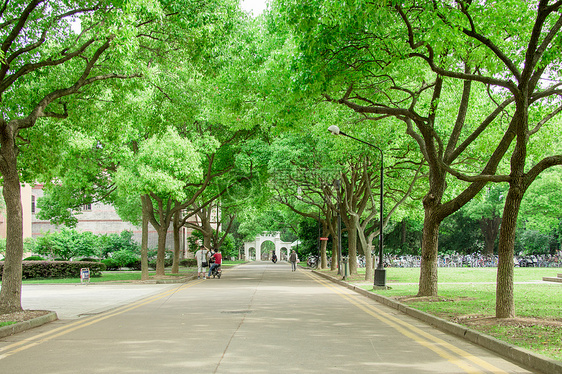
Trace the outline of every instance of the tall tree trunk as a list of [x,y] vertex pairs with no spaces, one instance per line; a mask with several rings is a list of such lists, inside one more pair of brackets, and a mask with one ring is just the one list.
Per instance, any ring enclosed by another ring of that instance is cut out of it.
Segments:
[[[363,228],[356,221],[357,233],[358,237],[364,252],[365,260],[365,280],[374,280],[373,262],[373,258],[371,254],[372,252],[372,242],[377,232],[371,233],[366,239],[365,237]],[[353,216],[358,222],[359,216]]]
[[498,236],[499,229],[501,222],[501,217],[494,217],[487,219],[483,219],[479,222],[482,234],[483,234],[485,243],[484,252],[485,255],[493,255],[494,245],[496,240]]
[[[201,232],[203,235],[203,241],[205,246],[210,249],[212,248],[212,236],[213,230],[211,222],[211,214],[208,209],[204,209],[202,210],[203,214],[200,215],[201,221],[201,225],[202,229]],[[258,261],[260,260],[256,258],[257,262]],[[257,247],[256,250],[257,252]]]
[[373,280],[374,278],[374,264],[372,252],[372,245],[368,244],[368,248],[365,254],[365,275],[364,279],[367,281]]
[[424,222],[422,245],[422,250],[420,270],[419,290],[417,296],[437,296],[438,290],[438,271],[438,259],[437,255],[438,249],[438,237],[440,224],[431,213],[426,211],[426,215]]
[[372,244],[375,237],[379,235],[379,232],[372,232],[369,236],[367,240],[367,249],[365,254],[366,264],[366,271],[365,280],[374,280],[374,258],[372,254]]
[[498,253],[498,262],[496,292],[496,318],[511,318],[515,317],[514,293],[513,284],[514,265],[513,262],[515,235],[518,212],[521,201],[517,196],[517,193],[510,188],[506,200],[503,216],[503,221],[501,226]]
[[[320,269],[326,269],[327,267],[327,240],[322,240],[320,244]],[[328,229],[327,229],[325,221],[323,221],[322,226],[322,235],[325,239],[329,234]]]
[[141,195],[142,211],[142,226],[141,249],[141,280],[149,280],[148,261],[148,239],[149,219],[148,206],[146,200],[150,198],[145,195]]
[[[509,190],[506,199],[502,219],[498,249],[498,263],[496,293],[496,318],[511,318],[515,317],[515,309],[513,287],[513,269],[514,265],[513,261],[515,237],[518,213],[525,192],[524,179],[526,154],[527,132],[527,113],[524,109],[517,119],[517,112],[514,116],[517,120],[516,125],[516,144],[511,159],[511,178]],[[528,108],[523,105],[522,108]]]
[[357,230],[358,226],[357,221],[356,223],[352,216],[351,219],[347,220],[346,223],[349,223],[350,227],[348,227],[348,254],[349,270],[350,274],[357,274]]
[[9,126],[5,126],[0,134],[0,169],[3,179],[3,195],[6,206],[6,251],[2,279],[2,285],[0,293],[0,314],[22,311],[21,301],[22,281],[23,237],[23,211],[21,201],[21,188],[19,176],[17,168],[17,150],[15,145],[13,132]]
[[331,265],[330,269],[333,271],[337,269],[338,269],[338,253],[339,251],[338,246],[337,235],[335,235],[334,237],[333,235],[332,248],[332,258]]
[[179,268],[180,246],[180,231],[182,226],[180,226],[180,212],[179,210],[174,214],[173,221],[173,236],[174,244],[173,261],[171,273],[174,274],[179,274]]
[[165,268],[166,246],[166,241],[167,231],[168,227],[162,226],[157,230],[158,238],[158,248],[157,252],[156,271],[156,276],[165,276]]
[[424,215],[424,221],[423,230],[419,288],[417,296],[437,296],[438,292],[438,240],[440,224],[445,217],[438,215],[441,206],[441,202],[446,186],[444,171],[436,167],[430,171],[430,191],[423,197]]

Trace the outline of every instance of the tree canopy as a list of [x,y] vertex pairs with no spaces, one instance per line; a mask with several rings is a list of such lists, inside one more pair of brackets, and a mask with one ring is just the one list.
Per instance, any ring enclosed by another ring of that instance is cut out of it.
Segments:
[[[176,231],[196,214],[202,224],[189,226],[201,231],[204,242],[220,242],[227,237],[208,226],[211,212],[220,206],[226,227],[237,227],[237,238],[248,237],[270,230],[309,235],[316,220],[319,234],[336,239],[338,213],[342,219],[354,273],[357,255],[369,256],[382,220],[387,234],[401,235],[404,246],[407,229],[421,231],[421,266],[418,296],[437,296],[437,259],[440,238],[449,249],[464,250],[450,243],[459,231],[481,229],[483,252],[490,254],[497,249],[499,257],[496,316],[513,317],[512,271],[515,240],[524,240],[527,248],[546,248],[544,237],[560,236],[557,189],[560,177],[553,167],[562,164],[558,135],[561,128],[562,2],[554,0],[508,0],[499,5],[491,1],[377,1],[275,0],[265,14],[254,19],[240,11],[237,1],[160,0],[115,2],[21,0],[7,3],[2,10],[0,61],[0,166],[8,223],[6,260],[0,302],[0,313],[20,309],[22,240],[20,181],[45,183],[47,193],[40,206],[42,216],[72,227],[77,206],[99,200],[113,204],[123,218],[135,223],[152,224],[160,235],[157,274],[163,274],[164,238],[171,223]],[[374,147],[344,137],[333,138],[326,129],[333,125]],[[327,248],[323,242],[321,266],[326,266]],[[417,234],[408,239],[414,247],[420,240]],[[385,197],[383,210],[376,198]]]

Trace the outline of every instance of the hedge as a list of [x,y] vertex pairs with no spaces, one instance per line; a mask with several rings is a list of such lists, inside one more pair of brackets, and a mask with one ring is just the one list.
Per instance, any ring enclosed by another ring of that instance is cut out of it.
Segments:
[[[85,268],[89,268],[91,277],[100,276],[102,271],[106,270],[106,266],[102,263],[97,262],[79,261],[22,261],[22,279],[45,278],[80,278],[80,269]],[[2,275],[3,271],[4,262],[0,260],[0,276]]]
[[182,259],[184,260],[180,260],[179,265],[185,267],[197,267],[197,260],[195,259]]

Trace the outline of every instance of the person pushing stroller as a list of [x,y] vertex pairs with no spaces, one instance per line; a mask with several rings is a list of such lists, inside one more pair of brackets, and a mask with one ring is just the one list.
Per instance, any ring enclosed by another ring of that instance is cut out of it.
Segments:
[[208,275],[209,279],[213,273],[213,275],[218,275],[219,279],[220,278],[220,274],[218,273],[220,269],[222,262],[222,255],[219,249],[216,249],[214,253],[211,256],[210,261],[211,265],[209,269]]

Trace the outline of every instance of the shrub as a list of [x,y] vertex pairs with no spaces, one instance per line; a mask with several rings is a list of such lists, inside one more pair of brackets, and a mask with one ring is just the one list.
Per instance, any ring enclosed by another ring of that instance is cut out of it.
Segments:
[[185,267],[196,267],[197,265],[197,260],[195,259],[182,259],[184,260],[180,260],[180,266]]
[[31,257],[24,258],[23,261],[46,261],[46,259],[40,256],[29,256]]
[[105,265],[107,270],[112,271],[118,270],[120,267],[118,261],[112,258],[109,258],[101,260],[101,263]]
[[[90,268],[90,277],[100,276],[102,271],[107,270],[104,264],[97,262],[80,262],[60,261],[56,262],[52,261],[22,261],[22,279],[43,278],[75,278],[80,277],[80,269],[85,268]],[[2,274],[4,262],[0,262],[0,275]]]
[[130,263],[126,266],[128,267],[132,270],[138,270],[138,271],[142,270],[141,260],[137,260],[137,261]]
[[121,267],[128,267],[136,262],[139,261],[139,255],[131,250],[125,249],[124,250],[120,250],[116,252],[112,253],[111,258],[115,260],[119,265]]
[[112,257],[113,253],[123,250],[127,250],[136,253],[140,253],[140,245],[133,240],[133,232],[129,231],[124,231],[119,234],[107,234],[99,236],[99,243],[101,251],[101,257],[106,258]]
[[[148,265],[150,269],[156,269],[156,259],[149,261]],[[171,267],[173,264],[173,259],[165,259],[164,267]]]
[[48,233],[43,236],[39,237],[35,240],[35,253],[40,255],[57,257],[65,260],[69,260],[75,257],[91,257],[97,255],[98,241],[98,237],[89,232],[84,232],[80,233],[75,230],[70,230],[65,228],[58,232]]

